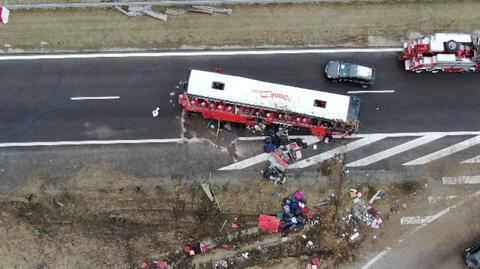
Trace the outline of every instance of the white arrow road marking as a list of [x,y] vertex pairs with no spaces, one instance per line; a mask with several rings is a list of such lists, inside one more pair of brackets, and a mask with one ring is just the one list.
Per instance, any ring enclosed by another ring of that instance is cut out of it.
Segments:
[[447,177],[443,177],[442,180],[443,184],[451,185],[456,184],[480,184],[480,175],[476,175],[472,176],[467,176]]
[[383,135],[371,135],[356,141],[347,144],[336,148],[326,152],[311,157],[293,164],[288,168],[295,168],[293,169],[303,168],[307,167],[331,158],[338,154],[347,153],[345,152],[351,151],[364,146],[378,141],[386,137]]
[[468,148],[476,145],[480,143],[480,135],[471,138],[459,143],[443,149],[427,155],[403,164],[404,165],[406,166],[411,165],[423,165],[430,162],[447,156]]
[[460,163],[463,164],[473,164],[480,163],[480,155],[477,156],[472,158],[464,161]]
[[[257,164],[265,161],[269,158],[267,153],[263,153],[256,156],[243,160],[221,168],[218,170],[237,170],[246,168]],[[314,144],[319,142],[320,140],[318,137],[314,136],[306,136],[302,141],[308,145]]]
[[401,153],[430,142],[438,139],[445,136],[441,134],[430,134],[432,135],[427,135],[407,142],[399,145],[366,157],[348,164],[345,166],[352,167],[356,167],[367,166],[374,163],[379,161]]

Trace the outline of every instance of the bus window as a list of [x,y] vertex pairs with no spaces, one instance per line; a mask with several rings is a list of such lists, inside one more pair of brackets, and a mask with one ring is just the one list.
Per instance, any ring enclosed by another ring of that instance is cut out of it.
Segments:
[[221,82],[213,82],[212,84],[212,88],[215,89],[220,90],[224,90],[225,84]]
[[314,106],[317,107],[326,108],[326,101],[319,100],[315,100],[314,102]]

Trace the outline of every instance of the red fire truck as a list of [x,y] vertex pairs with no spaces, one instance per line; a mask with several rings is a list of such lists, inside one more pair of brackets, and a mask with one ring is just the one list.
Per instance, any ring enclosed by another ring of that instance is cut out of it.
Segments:
[[441,33],[436,34],[409,41],[404,43],[404,48],[403,53],[400,58],[405,64],[405,69],[413,72],[420,73],[424,71],[429,72],[436,73],[441,71],[446,72],[474,72],[480,70],[480,36],[475,34]]
[[242,77],[197,70],[191,70],[187,81],[183,83],[184,92],[180,94],[178,100],[185,111],[199,113],[205,118],[244,124],[250,127],[266,126],[272,124],[279,124],[309,129],[312,134],[324,137],[335,134],[349,135],[357,131],[359,125],[358,116],[359,118],[360,101],[359,97],[354,97],[330,93],[265,82]]

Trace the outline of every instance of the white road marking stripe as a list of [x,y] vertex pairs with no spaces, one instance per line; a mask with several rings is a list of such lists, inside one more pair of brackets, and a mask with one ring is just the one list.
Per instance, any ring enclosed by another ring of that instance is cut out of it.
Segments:
[[379,161],[401,153],[430,142],[438,139],[445,136],[441,134],[435,134],[433,135],[428,135],[418,138],[388,149],[366,157],[348,164],[345,166],[352,167],[356,167],[367,166],[374,163]]
[[423,226],[424,226],[436,220],[450,211],[450,209],[454,208],[460,204],[459,202],[459,204],[451,206],[442,210],[434,215],[428,216],[412,216],[402,217],[400,221],[401,226],[402,225],[406,225],[419,224]]
[[434,216],[405,216],[407,217],[402,217],[400,220],[400,224],[403,225],[417,225],[426,223]]
[[473,164],[480,163],[480,155],[477,156],[472,158],[464,161],[460,163],[463,164]]
[[267,160],[268,159],[268,155],[267,153],[263,153],[250,158],[246,159],[242,161],[234,163],[230,165],[223,167],[217,170],[237,170],[246,168]]
[[104,58],[117,58],[140,57],[184,57],[207,56],[224,56],[247,55],[263,55],[286,54],[317,54],[340,53],[354,53],[365,52],[370,53],[393,52],[398,52],[404,50],[401,48],[338,48],[334,49],[287,49],[283,50],[279,49],[271,50],[267,49],[249,50],[227,51],[220,50],[216,51],[196,51],[174,52],[134,52],[112,53],[98,53],[50,54],[28,55],[12,55],[0,56],[0,61],[15,60],[32,60],[55,59],[81,59]]
[[442,180],[443,184],[449,185],[460,184],[480,184],[480,175],[476,175],[472,176],[467,176],[447,177],[443,177]]
[[428,202],[429,204],[433,204],[442,201],[450,201],[456,199],[457,196],[455,195],[449,195],[445,196],[428,196]]
[[347,91],[348,94],[355,94],[372,93],[393,93],[396,91],[392,90],[377,90],[369,91],[363,90],[365,91]]
[[[437,135],[450,136],[473,135],[480,135],[480,131],[453,131],[451,132],[421,132],[399,133],[379,133],[363,134],[361,133],[357,134],[353,134],[349,136],[334,135],[333,138],[339,139],[344,138],[362,138],[370,136],[377,136],[379,135],[387,137],[402,137],[417,136],[415,137],[424,136]],[[265,136],[254,136],[250,137],[239,137],[238,140],[243,141],[250,141],[261,140],[265,139]],[[292,138],[301,138],[312,137],[308,135],[306,136],[289,136]]]
[[480,135],[480,131],[454,131],[450,132],[421,132],[399,133],[383,133],[361,134],[355,134],[351,136],[352,138],[365,137],[371,136],[374,135],[381,135],[387,137],[398,137],[419,136],[423,136],[439,134],[446,136],[451,136],[472,135]]
[[418,158],[414,160],[403,164],[403,165],[407,166],[410,165],[423,165],[432,161],[442,158],[460,151],[465,149],[476,145],[480,143],[480,136],[476,136],[472,138],[471,138],[459,143],[454,145],[435,152],[422,157]]
[[48,146],[63,146],[86,145],[103,145],[126,144],[149,144],[178,143],[185,140],[180,138],[175,138],[171,139],[154,139],[132,140],[95,140],[73,141],[63,141],[41,142],[18,142],[4,143],[0,143],[0,148],[19,147],[25,147]]
[[392,248],[388,247],[386,249],[381,252],[366,264],[362,267],[360,268],[363,269],[367,269],[375,263],[390,251],[391,249]]
[[[434,215],[430,216],[423,225],[425,225],[430,223],[436,220],[444,215],[450,211],[450,209],[454,208],[457,206],[455,205],[450,207],[449,207],[443,210],[442,210]],[[460,204],[459,202],[458,206]]]
[[[266,161],[268,157],[268,153],[263,153],[256,156],[243,160],[221,168],[217,170],[237,170],[242,169],[258,164],[258,163]],[[303,141],[305,143],[308,145],[311,145],[319,142],[320,140],[318,137],[314,136],[306,136]]]
[[[79,145],[98,144],[122,144],[120,143],[129,144],[156,143],[176,143],[186,140],[183,138],[171,138],[167,139],[150,139],[128,140],[98,140],[76,141],[53,141],[47,142],[22,142],[0,143],[0,147],[33,146]],[[429,132],[407,133],[383,133],[361,134],[356,134],[344,137],[342,136],[334,136],[334,138],[351,138],[349,139],[358,138],[367,138],[372,139],[373,136],[376,141],[378,137],[387,138],[401,137],[441,135],[446,136],[475,135],[480,135],[480,131],[457,131],[455,132]],[[259,136],[255,137],[239,137],[238,140],[243,141],[263,140],[265,136]],[[315,136],[293,136],[291,137],[311,138],[315,138]]]
[[425,227],[430,223],[436,220],[450,211],[450,209],[453,209],[459,206],[460,206],[471,199],[480,195],[480,191],[478,191],[476,192],[467,196],[467,197],[456,204],[448,207],[434,215],[426,222],[417,227],[410,232],[410,235],[413,235]]
[[79,100],[101,100],[116,99],[120,99],[120,96],[100,96],[98,97],[71,97],[70,99],[74,101]]
[[336,148],[326,152],[311,157],[304,160],[299,161],[291,165],[288,167],[296,169],[300,168],[304,168],[334,157],[337,154],[345,153],[375,142],[386,137],[382,135],[372,135]]

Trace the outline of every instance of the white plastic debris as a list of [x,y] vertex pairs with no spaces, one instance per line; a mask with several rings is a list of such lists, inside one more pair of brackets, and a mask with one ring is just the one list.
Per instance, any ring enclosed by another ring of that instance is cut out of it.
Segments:
[[356,233],[350,236],[350,240],[353,241],[357,239],[357,237],[358,239],[360,235],[357,231]]
[[152,111],[152,113],[153,117],[157,117],[159,114],[159,109],[161,108],[157,107],[156,109]]

